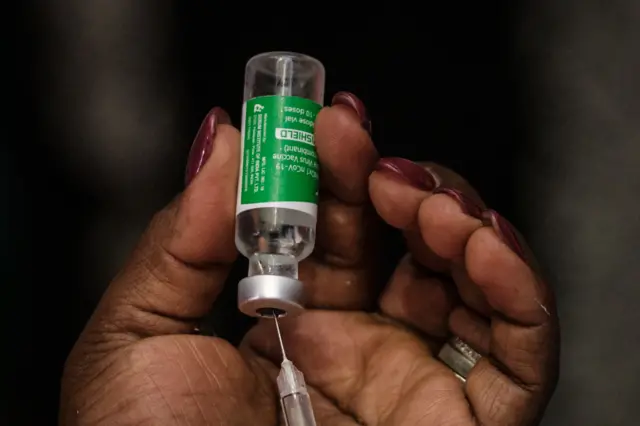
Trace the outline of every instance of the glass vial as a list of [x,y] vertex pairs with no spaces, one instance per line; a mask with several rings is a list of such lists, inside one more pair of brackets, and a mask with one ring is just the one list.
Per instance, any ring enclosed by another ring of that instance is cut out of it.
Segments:
[[235,243],[238,249],[249,261],[248,277],[239,282],[238,305],[240,310],[249,316],[295,315],[304,309],[304,285],[298,279],[298,263],[310,255],[314,248],[317,211],[319,168],[314,141],[315,119],[321,108],[324,96],[325,70],[318,60],[302,54],[286,52],[271,52],[257,55],[250,59],[246,65],[241,134],[242,150],[238,189]]

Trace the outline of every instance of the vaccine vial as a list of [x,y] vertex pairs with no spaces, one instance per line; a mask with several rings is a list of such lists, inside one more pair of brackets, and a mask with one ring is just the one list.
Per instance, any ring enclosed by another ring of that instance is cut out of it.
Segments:
[[298,264],[312,253],[314,247],[317,213],[319,170],[314,138],[315,120],[324,99],[325,69],[318,60],[302,54],[286,52],[272,52],[256,55],[248,61],[245,71],[244,96],[241,133],[242,148],[237,201],[235,242],[240,253],[249,259],[248,276],[240,281],[238,289],[238,307],[245,314],[256,317],[291,316],[299,314],[304,308],[305,300],[304,284],[298,279]]

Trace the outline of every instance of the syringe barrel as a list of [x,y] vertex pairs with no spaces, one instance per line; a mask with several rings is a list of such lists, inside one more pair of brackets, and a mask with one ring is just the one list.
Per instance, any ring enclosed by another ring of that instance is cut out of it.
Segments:
[[284,414],[285,420],[287,426],[316,426],[315,420],[309,395],[306,393],[293,393],[283,397],[281,402]]

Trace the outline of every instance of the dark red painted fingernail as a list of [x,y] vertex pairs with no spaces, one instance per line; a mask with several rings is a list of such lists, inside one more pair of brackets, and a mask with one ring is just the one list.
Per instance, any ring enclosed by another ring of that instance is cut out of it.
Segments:
[[349,92],[342,91],[335,94],[332,99],[332,106],[339,105],[343,105],[348,107],[355,111],[360,119],[362,127],[370,134],[372,133],[372,129],[371,122],[368,116],[366,108],[362,101],[355,95]]
[[468,215],[478,219],[482,219],[483,212],[483,208],[477,203],[473,200],[458,190],[444,187],[439,187],[432,192],[435,194],[445,194],[454,199],[458,202],[462,209],[464,213]]
[[216,132],[216,128],[218,124],[231,124],[230,116],[221,108],[215,106],[207,115],[203,121],[191,147],[187,163],[185,174],[185,185],[188,185],[200,171],[211,154]]
[[527,261],[523,247],[519,240],[518,236],[512,224],[494,210],[486,210],[483,214],[483,220],[487,226],[491,226],[503,242],[523,260],[527,263]]
[[434,174],[423,167],[409,160],[396,157],[381,158],[376,165],[376,170],[381,172],[390,174],[399,178],[416,188],[422,190],[430,191],[436,187],[438,180]]

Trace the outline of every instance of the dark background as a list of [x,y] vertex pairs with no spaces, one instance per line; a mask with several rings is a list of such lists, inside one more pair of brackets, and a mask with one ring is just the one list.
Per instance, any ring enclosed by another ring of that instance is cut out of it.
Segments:
[[440,162],[466,176],[483,195],[488,204],[510,219],[529,239],[558,294],[563,331],[562,371],[559,388],[545,418],[544,425],[633,425],[638,421],[637,390],[640,385],[639,336],[640,256],[640,2],[628,1],[563,0],[425,3],[400,15],[353,8],[353,14],[331,9],[326,18],[310,15],[322,5],[290,5],[299,14],[268,13],[276,6],[243,6],[240,12],[224,11],[214,2],[71,0],[64,2],[24,3],[12,38],[17,56],[4,66],[17,74],[5,83],[16,100],[5,100],[8,122],[2,145],[2,169],[5,200],[2,225],[4,248],[2,371],[1,424],[56,424],[59,382],[64,359],[106,286],[121,265],[152,213],[181,191],[186,153],[202,119],[212,106],[222,106],[239,125],[245,61],[254,54],[271,50],[293,50],[316,56],[327,69],[327,103],[337,90],[353,91],[366,103],[372,119],[374,139],[382,155]]

